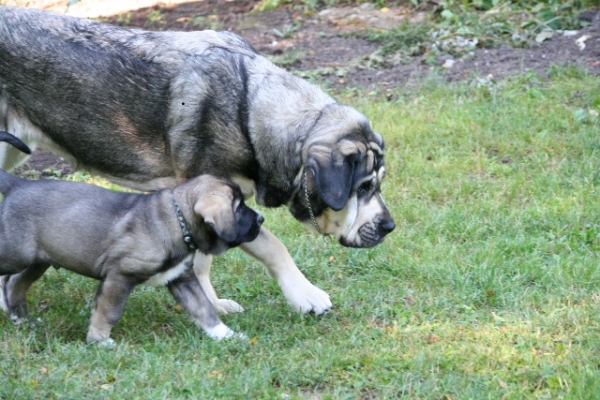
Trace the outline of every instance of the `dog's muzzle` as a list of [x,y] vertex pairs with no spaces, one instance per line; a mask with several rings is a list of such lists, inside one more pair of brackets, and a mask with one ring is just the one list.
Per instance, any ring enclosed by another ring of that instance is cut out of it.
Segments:
[[384,240],[385,236],[395,229],[395,224],[392,218],[382,218],[365,224],[359,228],[355,240],[351,241],[344,237],[343,236],[339,238],[339,242],[342,246],[358,248],[368,248],[376,246]]

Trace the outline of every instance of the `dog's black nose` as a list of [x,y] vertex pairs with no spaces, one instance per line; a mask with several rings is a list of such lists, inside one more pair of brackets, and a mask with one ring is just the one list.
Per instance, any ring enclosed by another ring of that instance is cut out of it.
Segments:
[[264,217],[260,214],[258,214],[257,220],[257,224],[260,225],[264,222]]
[[383,221],[382,221],[379,226],[379,230],[385,235],[389,234],[391,232],[395,229],[395,224],[393,220],[392,219],[388,219]]

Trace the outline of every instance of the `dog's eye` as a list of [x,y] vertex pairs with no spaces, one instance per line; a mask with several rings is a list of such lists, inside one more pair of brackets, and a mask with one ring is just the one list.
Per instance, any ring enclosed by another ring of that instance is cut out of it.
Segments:
[[362,196],[368,193],[371,189],[373,185],[372,181],[366,181],[359,186],[358,191],[358,195],[361,196]]

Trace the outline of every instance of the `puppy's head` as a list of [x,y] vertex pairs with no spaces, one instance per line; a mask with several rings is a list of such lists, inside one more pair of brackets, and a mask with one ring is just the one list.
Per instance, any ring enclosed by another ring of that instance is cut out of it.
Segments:
[[[325,110],[315,127],[316,132],[311,136],[312,140],[307,146],[305,170],[299,181],[299,188],[290,206],[293,215],[311,229],[315,229],[309,210],[309,205],[313,212],[316,222],[323,233],[334,235],[342,246],[353,247],[372,247],[380,243],[395,227],[393,219],[381,196],[380,185],[385,174],[384,157],[384,143],[380,135],[372,131],[365,117],[350,107],[338,105]],[[305,197],[308,191],[308,203]]]
[[[240,188],[235,184],[226,180],[207,175],[203,175],[190,181],[193,187],[193,212],[196,217],[195,234],[196,240],[203,243],[199,243],[201,251],[218,254],[232,247],[238,246],[242,243],[253,241],[259,234],[261,225],[264,219],[260,214],[245,204]],[[208,249],[204,251],[204,244],[208,244]]]

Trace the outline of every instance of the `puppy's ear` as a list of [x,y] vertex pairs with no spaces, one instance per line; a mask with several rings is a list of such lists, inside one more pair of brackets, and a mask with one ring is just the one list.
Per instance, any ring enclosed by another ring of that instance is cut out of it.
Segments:
[[205,223],[209,225],[213,229],[217,236],[226,242],[231,243],[237,238],[237,227],[231,201],[230,199],[222,198],[218,196],[209,196],[200,199],[195,203],[194,208],[195,214],[203,218]]
[[321,145],[313,145],[309,151],[307,159],[307,167],[312,174],[315,187],[322,200],[333,210],[338,211],[342,209],[347,202],[351,192],[355,168],[356,164],[360,158],[360,154],[355,145],[340,143],[340,145],[333,148],[329,146]]

